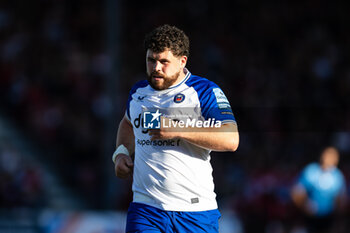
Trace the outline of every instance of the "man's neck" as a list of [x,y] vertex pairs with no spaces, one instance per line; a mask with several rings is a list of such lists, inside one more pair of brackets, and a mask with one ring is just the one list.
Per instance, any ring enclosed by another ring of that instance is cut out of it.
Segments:
[[188,72],[189,71],[185,68],[180,72],[179,76],[177,80],[172,86],[175,86],[180,83],[184,80]]

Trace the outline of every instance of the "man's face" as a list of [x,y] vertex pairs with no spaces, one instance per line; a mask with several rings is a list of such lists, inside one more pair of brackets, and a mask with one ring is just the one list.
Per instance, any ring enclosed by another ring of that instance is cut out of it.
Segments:
[[187,56],[178,57],[173,55],[173,54],[170,50],[166,50],[160,53],[156,53],[148,49],[146,55],[146,61],[148,80],[150,84],[154,89],[159,90],[163,90],[168,88],[177,82],[179,77],[185,66],[187,60]]
[[334,167],[338,165],[339,159],[339,155],[337,150],[333,148],[326,148],[323,152],[321,156],[321,161],[322,167],[326,169]]

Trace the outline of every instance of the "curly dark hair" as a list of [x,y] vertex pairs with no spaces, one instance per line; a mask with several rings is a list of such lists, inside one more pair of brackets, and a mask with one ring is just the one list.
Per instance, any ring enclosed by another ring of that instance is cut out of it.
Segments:
[[144,44],[146,51],[149,49],[156,53],[160,53],[168,49],[176,56],[189,56],[189,39],[185,33],[177,27],[168,25],[159,26],[155,29],[145,36]]

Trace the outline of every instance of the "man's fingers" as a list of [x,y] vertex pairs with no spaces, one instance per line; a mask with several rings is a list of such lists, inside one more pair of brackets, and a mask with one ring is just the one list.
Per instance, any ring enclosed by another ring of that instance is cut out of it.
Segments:
[[149,134],[150,136],[154,135],[159,134],[160,130],[158,129],[151,129],[150,131],[149,129]]
[[126,167],[126,164],[123,164],[119,166],[116,169],[116,176],[122,178],[126,178],[131,172],[131,167],[130,169],[127,165]]
[[128,176],[132,171],[133,163],[130,157],[125,155],[126,156],[120,157],[122,158],[117,159],[115,167],[115,172],[117,177],[123,178],[127,178]]
[[149,136],[151,136],[150,140],[152,141],[160,138],[159,133],[160,135],[160,131],[158,130],[156,130],[152,129],[154,130],[149,130]]
[[129,165],[128,167],[128,162],[125,161],[125,162],[121,164],[118,166],[118,170],[122,171],[127,173],[128,172],[131,170],[130,167]]
[[126,159],[126,163],[127,167],[131,168],[135,165],[134,164],[131,158],[129,157],[127,158]]

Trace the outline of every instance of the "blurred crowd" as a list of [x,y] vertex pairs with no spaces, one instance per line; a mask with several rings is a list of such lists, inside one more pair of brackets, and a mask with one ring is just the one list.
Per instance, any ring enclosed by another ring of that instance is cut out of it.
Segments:
[[[0,61],[1,83],[0,98],[2,110],[12,117],[28,136],[29,139],[35,139],[42,150],[46,152],[42,159],[54,165],[60,175],[70,186],[75,187],[91,199],[100,190],[103,179],[101,172],[105,169],[101,165],[104,159],[101,153],[103,142],[104,119],[107,106],[104,93],[105,62],[106,58],[103,50],[103,6],[96,1],[82,4],[78,2],[62,1],[36,1],[32,2],[22,1],[10,2],[1,2],[0,11],[1,56]],[[91,203],[92,207],[99,203]]]
[[[349,15],[345,7],[334,2],[321,3],[314,0],[298,2],[222,1],[197,0],[170,2],[144,2],[120,1],[119,41],[120,51],[117,55],[120,69],[115,75],[118,79],[117,94],[118,99],[114,106],[107,92],[107,76],[111,70],[106,31],[106,1],[90,0],[39,0],[33,1],[1,1],[0,6],[0,112],[10,116],[30,139],[39,145],[46,152],[40,159],[55,166],[57,172],[65,183],[83,196],[91,208],[126,209],[130,194],[130,181],[113,181],[113,165],[106,157],[106,118],[115,115],[115,122],[108,127],[116,129],[124,111],[129,89],[138,80],[145,78],[145,71],[143,41],[144,35],[158,25],[166,23],[180,27],[187,33],[191,41],[191,47],[188,67],[191,72],[214,81],[221,87],[230,101],[241,133],[241,143],[237,153],[213,153],[212,159],[219,203],[221,207],[234,209],[246,226],[264,228],[273,232],[281,232],[278,224],[295,218],[295,211],[290,201],[289,190],[298,173],[306,163],[316,159],[323,146],[334,145],[340,150],[341,158],[340,166],[349,182],[350,168],[350,98],[350,78],[349,57],[350,35],[347,25]],[[36,173],[28,167],[28,174]],[[246,232],[259,232],[252,229]],[[251,221],[259,222],[252,225]]]
[[13,146],[0,142],[0,207],[3,208],[27,207],[36,208],[43,208],[46,203],[46,197],[41,168],[37,166],[31,161],[23,157]]

